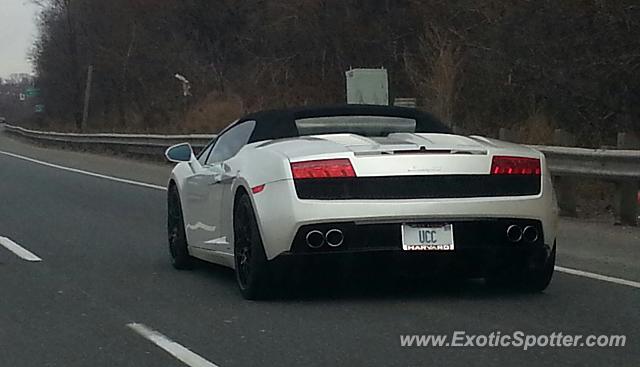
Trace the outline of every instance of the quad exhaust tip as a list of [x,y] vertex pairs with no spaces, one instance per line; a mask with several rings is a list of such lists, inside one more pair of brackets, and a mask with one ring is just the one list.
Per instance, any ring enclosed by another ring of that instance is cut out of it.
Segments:
[[533,226],[528,226],[524,228],[523,233],[523,239],[528,242],[533,243],[537,241],[539,237],[539,233],[537,228]]
[[521,241],[523,237],[523,228],[518,225],[510,225],[507,229],[506,233],[509,240],[514,243]]
[[320,248],[325,242],[325,236],[320,231],[316,230],[311,230],[313,231],[308,232],[305,239],[308,246],[309,247],[315,249]]
[[344,235],[341,229],[334,228],[329,230],[324,234],[319,230],[312,230],[307,233],[305,239],[306,243],[309,248],[316,249],[322,247],[325,243],[329,246],[335,248],[341,246],[344,242]]
[[332,247],[338,247],[342,245],[344,241],[344,236],[342,231],[338,229],[332,229],[328,231],[327,232],[325,236],[325,240],[328,245]]
[[539,233],[538,229],[534,226],[527,226],[523,228],[518,225],[510,225],[507,229],[506,233],[507,237],[511,242],[515,243],[519,242],[523,240],[528,243],[532,243],[536,242],[539,238]]

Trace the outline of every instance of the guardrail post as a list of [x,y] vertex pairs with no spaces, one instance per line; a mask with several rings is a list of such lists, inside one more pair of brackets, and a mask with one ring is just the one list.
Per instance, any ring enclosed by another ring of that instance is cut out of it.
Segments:
[[[622,180],[616,182],[615,213],[615,224],[621,224],[635,226],[637,225],[638,213],[638,190],[640,186],[638,181],[630,180]],[[617,145],[618,149],[640,149],[640,142],[637,137],[629,133],[618,133],[617,140]]]
[[[555,175],[557,176],[553,176],[554,185],[557,195],[558,204],[560,211],[560,215],[573,217],[577,216],[575,191],[577,180],[573,177],[568,177],[566,176],[562,177]],[[576,142],[575,136],[561,129],[556,129],[554,132],[553,141],[554,145],[561,146],[575,146]]]

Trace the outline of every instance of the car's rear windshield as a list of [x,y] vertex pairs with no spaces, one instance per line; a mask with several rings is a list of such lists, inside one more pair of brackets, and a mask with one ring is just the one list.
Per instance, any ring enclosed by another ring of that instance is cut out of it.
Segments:
[[318,117],[298,119],[295,122],[298,132],[300,136],[345,133],[351,133],[360,135],[373,137],[380,136],[386,136],[392,133],[415,133],[417,124],[415,119],[399,117],[375,116],[330,116],[328,117]]

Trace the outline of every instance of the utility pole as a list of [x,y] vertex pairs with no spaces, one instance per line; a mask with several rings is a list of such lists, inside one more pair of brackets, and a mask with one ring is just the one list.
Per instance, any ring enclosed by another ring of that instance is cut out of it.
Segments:
[[87,77],[85,91],[84,106],[82,119],[81,130],[84,131],[86,130],[88,117],[89,113],[89,108],[91,92],[92,80],[93,69],[93,65],[89,65],[87,73]]

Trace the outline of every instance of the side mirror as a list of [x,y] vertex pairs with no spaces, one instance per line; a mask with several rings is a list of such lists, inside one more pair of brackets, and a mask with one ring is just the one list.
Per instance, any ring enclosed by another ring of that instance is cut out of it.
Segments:
[[183,144],[178,144],[170,147],[166,150],[165,155],[167,159],[171,162],[179,163],[180,162],[190,162],[194,157],[193,151],[189,143],[181,143]]

